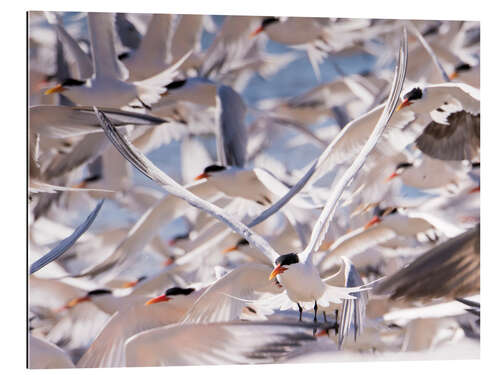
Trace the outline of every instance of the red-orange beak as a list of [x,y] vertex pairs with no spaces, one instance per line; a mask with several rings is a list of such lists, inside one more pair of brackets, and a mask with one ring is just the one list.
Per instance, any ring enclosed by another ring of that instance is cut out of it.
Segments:
[[449,75],[450,80],[453,80],[457,78],[458,77],[458,73],[455,71],[453,72]]
[[396,112],[402,109],[403,108],[408,106],[412,104],[411,103],[408,99],[404,99],[398,106],[396,109]]
[[328,336],[328,334],[327,330],[323,329],[321,330],[315,334],[315,337]]
[[64,310],[69,309],[75,306],[80,303],[91,300],[89,296],[87,296],[83,297],[75,298],[68,302],[67,304],[56,310],[56,312],[60,312]]
[[264,31],[264,27],[262,26],[259,27],[250,34],[250,37],[254,37],[258,35],[259,34]]
[[44,93],[44,95],[50,95],[48,94],[58,93],[62,92],[66,90],[61,84],[59,84],[55,86],[55,87],[47,89]]
[[145,303],[145,305],[149,305],[161,302],[165,302],[170,300],[171,298],[168,297],[164,295],[163,295],[156,297],[149,300]]
[[279,274],[280,274],[286,271],[288,268],[281,266],[281,264],[278,264],[271,273],[269,277],[269,280],[271,280]]
[[376,224],[376,223],[380,223],[381,221],[380,217],[378,216],[374,216],[365,226],[364,228],[367,229],[372,226]]
[[235,251],[238,249],[238,246],[234,245],[234,246],[229,247],[223,250],[222,253],[224,254]]
[[400,175],[396,172],[394,172],[384,181],[388,182],[393,179],[399,176]]
[[163,264],[164,264],[165,267],[170,265],[174,262],[174,258],[172,257],[170,257],[166,259]]
[[468,194],[472,194],[478,192],[480,192],[480,186],[478,186],[474,188],[469,191]]
[[196,181],[200,180],[204,178],[208,178],[209,176],[209,174],[205,173],[203,173],[199,175],[195,178]]

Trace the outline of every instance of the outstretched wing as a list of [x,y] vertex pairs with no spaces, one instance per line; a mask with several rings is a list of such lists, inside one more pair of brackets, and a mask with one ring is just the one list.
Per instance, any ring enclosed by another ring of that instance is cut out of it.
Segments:
[[95,219],[105,200],[101,200],[93,211],[89,215],[83,223],[79,225],[71,235],[63,240],[54,248],[49,252],[33,263],[30,268],[30,275],[36,272],[45,266],[58,258],[73,246],[73,245],[83,233],[85,233]]
[[227,225],[238,234],[247,239],[249,244],[260,250],[269,260],[272,264],[279,255],[269,244],[265,239],[252,231],[245,225],[235,218],[228,214],[222,209],[198,197],[187,190],[158,168],[144,155],[138,149],[133,146],[127,138],[119,133],[103,113],[95,109],[98,118],[106,134],[112,143],[124,157],[142,173],[149,178],[161,185],[168,192],[186,201],[191,205],[206,212]]
[[318,326],[305,323],[285,322],[269,322],[237,322],[206,324],[178,324],[146,331],[130,338],[126,344],[126,358],[127,366],[199,365],[217,364],[270,363],[283,359],[290,353],[304,345],[315,342],[315,338],[312,334],[313,328]]
[[447,118],[448,125],[439,124],[433,121],[429,123],[421,135],[417,138],[416,143],[417,147],[424,153],[434,158],[442,160],[472,160],[478,157],[480,145],[480,114],[473,115],[464,111],[459,111],[450,114]]
[[437,246],[418,258],[413,262],[390,277],[376,287],[373,291],[378,294],[390,294],[392,299],[403,298],[407,300],[440,298],[445,297],[450,298],[465,297],[479,292],[480,286],[480,225]]
[[[225,275],[206,289],[187,313],[183,323],[202,323],[221,322],[235,320],[239,318],[243,308],[249,303],[245,301],[255,296],[255,290],[275,286],[273,282],[269,281],[268,277],[272,270],[270,266],[252,263],[248,263],[240,266]],[[279,291],[276,285],[276,291]]]
[[386,128],[395,109],[402,89],[406,73],[407,57],[407,33],[405,28],[403,34],[394,78],[389,98],[385,105],[384,110],[371,134],[369,138],[349,168],[345,171],[344,175],[340,178],[313,229],[309,243],[306,249],[300,254],[303,259],[311,260],[310,255],[319,248],[329,227],[329,225],[342,194],[345,189],[363,165],[368,155],[375,146],[377,142]]

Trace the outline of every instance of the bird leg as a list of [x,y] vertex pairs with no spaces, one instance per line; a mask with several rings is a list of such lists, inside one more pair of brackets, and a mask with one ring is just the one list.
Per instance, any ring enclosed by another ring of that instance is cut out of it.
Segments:
[[[314,323],[317,323],[317,309],[318,311],[317,301],[315,301],[314,310]],[[316,326],[313,330],[313,337],[316,333],[317,329]]]
[[335,334],[338,335],[339,328],[338,319],[338,309],[336,309],[335,312],[335,322],[333,327],[335,331]]
[[299,321],[302,321],[302,314],[303,310],[299,303],[297,303],[299,310]]

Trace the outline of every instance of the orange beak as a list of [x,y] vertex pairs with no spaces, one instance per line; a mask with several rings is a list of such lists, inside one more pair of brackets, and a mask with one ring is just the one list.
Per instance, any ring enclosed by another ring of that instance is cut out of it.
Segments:
[[238,246],[234,245],[234,246],[229,247],[223,250],[222,253],[224,254],[235,251],[238,249]]
[[323,329],[324,330],[321,330],[315,334],[315,337],[328,336],[328,335],[327,331]]
[[165,267],[170,265],[174,262],[174,258],[170,257],[166,259],[163,264]]
[[81,182],[77,184],[72,186],[74,188],[85,188],[87,185],[88,184],[84,181]]
[[138,280],[134,280],[136,281],[127,282],[122,285],[121,288],[130,288],[135,286],[136,284],[137,286]]
[[458,77],[458,73],[455,71],[449,75],[449,78],[452,80],[456,79]]
[[367,229],[372,226],[376,224],[376,223],[380,223],[381,221],[380,217],[376,216],[375,216],[365,225],[364,229]]
[[165,302],[170,300],[171,298],[168,297],[164,295],[163,295],[156,297],[149,300],[145,303],[145,305],[149,305],[161,302]]
[[254,37],[261,33],[263,30],[264,32],[264,27],[261,26],[259,27],[250,34],[250,37]]
[[195,182],[196,181],[200,180],[204,178],[208,178],[209,176],[208,174],[204,173],[203,173],[199,175],[195,178]]
[[393,179],[399,176],[400,175],[396,172],[392,173],[386,180],[386,182],[388,182]]
[[278,264],[271,273],[269,277],[269,280],[271,280],[279,274],[280,274],[286,271],[288,268],[281,266],[281,264]]
[[58,93],[62,92],[66,90],[61,84],[59,84],[55,86],[55,87],[47,89],[44,93],[44,95],[50,95],[48,94]]
[[398,106],[396,109],[396,112],[402,109],[403,108],[408,106],[412,104],[411,103],[408,99],[404,99]]
[[478,186],[474,188],[469,191],[468,194],[472,194],[478,192],[480,192],[480,186]]
[[67,304],[56,310],[56,312],[60,312],[64,310],[69,309],[75,306],[80,303],[91,300],[90,297],[86,296],[84,297],[75,298],[68,302]]

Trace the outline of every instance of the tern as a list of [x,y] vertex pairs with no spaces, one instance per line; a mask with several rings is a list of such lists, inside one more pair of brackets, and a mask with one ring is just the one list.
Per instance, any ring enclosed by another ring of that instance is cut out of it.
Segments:
[[130,143],[125,137],[116,132],[106,116],[96,109],[96,113],[106,133],[113,144],[132,164],[148,177],[161,184],[163,188],[174,195],[181,197],[196,207],[201,208],[226,224],[232,229],[242,236],[253,246],[259,249],[275,267],[269,276],[269,280],[279,275],[279,281],[285,287],[288,298],[298,304],[301,318],[303,308],[300,304],[313,305],[316,313],[319,305],[324,306],[333,301],[339,302],[343,299],[356,299],[348,293],[361,291],[363,287],[349,288],[341,288],[328,285],[321,279],[318,271],[312,261],[312,255],[320,245],[328,228],[338,201],[347,184],[360,169],[368,154],[372,150],[388,123],[392,113],[396,108],[399,93],[402,88],[406,66],[406,29],[402,38],[397,67],[391,91],[391,95],[386,105],[383,113],[372,134],[360,153],[339,182],[314,227],[310,241],[305,250],[298,254],[292,253],[280,255],[263,239],[242,223],[226,214],[223,210],[197,197],[182,187],[158,169],[136,149]]

